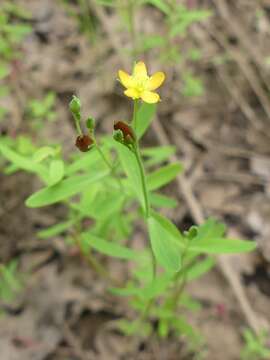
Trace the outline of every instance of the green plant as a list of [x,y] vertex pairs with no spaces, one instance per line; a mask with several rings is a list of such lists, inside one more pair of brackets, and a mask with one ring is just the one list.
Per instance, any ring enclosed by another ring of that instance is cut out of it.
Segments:
[[269,359],[270,357],[270,350],[269,346],[266,346],[266,342],[269,337],[269,333],[265,331],[262,331],[258,336],[254,334],[251,330],[247,329],[246,328],[243,334],[245,343],[245,345],[241,353],[241,359],[244,360],[258,360]]
[[[151,123],[155,114],[159,95],[155,93],[147,94],[160,86],[164,78],[164,74],[159,72],[149,77],[143,62],[135,63],[133,74],[129,75],[123,71],[119,72],[120,80],[126,88],[125,94],[133,99],[134,107],[132,120],[128,122],[118,121],[114,124],[114,134],[97,139],[95,131],[95,121],[90,116],[85,122],[87,133],[82,130],[81,102],[75,95],[70,104],[77,131],[76,146],[80,151],[66,161],[62,159],[59,147],[45,146],[30,154],[17,153],[15,146],[7,141],[0,140],[0,152],[15,168],[35,173],[44,184],[43,188],[30,196],[26,201],[27,207],[36,208],[61,203],[69,209],[67,219],[39,232],[38,237],[45,238],[67,232],[67,241],[77,246],[85,259],[108,283],[108,290],[115,295],[127,297],[136,315],[131,319],[122,319],[116,323],[126,334],[138,334],[145,336],[154,333],[161,337],[172,335],[188,337],[190,343],[200,343],[200,336],[190,325],[185,315],[184,309],[195,310],[200,306],[186,293],[186,284],[201,276],[214,266],[216,254],[239,253],[253,250],[256,246],[254,242],[225,238],[225,226],[214,219],[209,219],[201,226],[193,226],[184,233],[168,218],[160,213],[161,209],[176,207],[177,203],[174,199],[166,196],[160,190],[175,178],[183,168],[180,163],[167,163],[169,157],[174,151],[173,146],[146,148],[142,148],[140,142]],[[111,277],[110,263],[103,261],[107,258],[116,261],[128,261],[133,264],[125,280]],[[143,223],[145,228],[145,247],[141,250],[136,250],[131,244],[137,223]],[[92,220],[86,226],[84,219]]]
[[27,114],[28,112],[28,117],[32,123],[32,126],[36,129],[40,129],[46,120],[51,121],[55,120],[56,114],[54,110],[56,98],[56,96],[54,92],[48,92],[45,97],[41,100],[33,99],[29,101]]
[[[29,20],[30,16],[26,11],[11,1],[2,1],[0,5],[0,60],[0,80],[5,81],[12,73],[14,74],[16,67],[16,62],[21,57],[20,45],[25,36],[31,32],[31,26],[25,23],[26,20]],[[5,84],[0,86],[0,99],[10,93],[10,86]],[[8,111],[4,106],[0,106],[0,120],[2,120]]]
[[17,269],[17,262],[16,260],[12,260],[6,265],[0,264],[0,300],[6,303],[9,303],[13,301],[17,294],[21,291],[23,286],[22,281],[22,279]]

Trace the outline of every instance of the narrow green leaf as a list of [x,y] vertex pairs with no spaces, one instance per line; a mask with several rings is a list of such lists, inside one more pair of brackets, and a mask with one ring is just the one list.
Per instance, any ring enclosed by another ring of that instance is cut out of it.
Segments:
[[148,227],[150,236],[151,244],[153,251],[158,263],[168,272],[176,272],[180,270],[181,264],[181,247],[178,236],[176,238],[174,235],[175,229],[167,226],[168,223],[170,223],[168,219],[153,214],[148,220]]
[[139,169],[134,153],[131,151],[125,146],[119,143],[115,142],[118,153],[121,163],[122,166],[128,178],[128,180],[130,187],[140,202],[143,207],[144,205],[144,200],[141,181],[140,173]]
[[172,278],[171,274],[166,273],[160,275],[154,279],[151,283],[144,287],[141,291],[141,295],[144,299],[146,298],[148,299],[155,298],[160,295],[165,293],[166,290],[171,283]]
[[105,255],[114,257],[125,260],[133,260],[137,261],[141,256],[141,254],[131,249],[119,244],[105,240],[94,235],[89,232],[87,233],[82,234],[82,241],[88,245],[88,246],[93,248],[97,251]]
[[176,329],[181,336],[185,335],[188,338],[194,340],[192,341],[197,340],[198,336],[198,335],[193,327],[182,317],[172,317],[170,325],[172,326]]
[[186,240],[174,223],[167,218],[163,216],[156,212],[152,211],[151,214],[162,226],[166,231],[170,233],[172,237],[173,237],[178,241],[181,248],[187,247],[186,246]]
[[[114,193],[104,192],[104,194],[99,194],[99,197],[96,198],[95,202],[90,205],[89,208],[89,213],[93,218],[98,219],[105,219],[120,211],[123,201],[123,197],[121,193],[117,192]],[[92,204],[92,210],[90,207]]]
[[143,156],[149,158],[145,160],[145,165],[149,167],[154,165],[161,164],[159,163],[166,161],[164,160],[168,160],[169,157],[175,153],[175,146],[167,145],[169,146],[162,146],[150,147],[142,149],[142,154]]
[[154,6],[160,10],[162,12],[167,15],[170,15],[171,9],[170,11],[170,7],[166,4],[164,0],[145,0],[144,2],[148,4],[150,4]]
[[5,158],[6,158],[12,163],[19,168],[25,170],[29,172],[36,173],[46,182],[48,178],[48,172],[45,166],[33,162],[33,160],[28,158],[28,157],[21,155],[3,143],[0,143],[0,151]]
[[224,224],[217,221],[215,219],[209,218],[206,222],[198,227],[197,228],[197,234],[195,238],[194,237],[194,242],[202,241],[207,239],[214,238],[220,238],[224,236],[225,230],[226,229]]
[[211,258],[210,256],[205,259],[200,261],[200,260],[187,271],[187,280],[190,281],[196,279],[209,271],[215,264],[215,261],[212,256]]
[[167,196],[155,193],[150,193],[149,196],[150,202],[153,207],[157,207],[159,208],[163,207],[168,208],[175,208],[177,205],[177,201],[174,199]]
[[220,223],[213,219],[208,219],[205,223],[197,228],[197,234],[192,240],[189,246],[189,251],[193,251],[202,253],[215,254],[230,253],[247,252],[255,249],[256,245],[254,242],[235,239],[230,239],[224,238],[225,227],[224,224]]
[[190,10],[181,5],[180,4],[178,8],[178,12],[177,16],[178,18],[174,25],[170,28],[170,37],[174,37],[178,35],[183,35],[186,31],[192,24],[206,19],[212,15],[212,11],[202,10]]
[[193,299],[192,297],[185,293],[182,293],[180,298],[179,300],[179,304],[180,304],[186,308],[194,312],[202,309],[202,307],[201,303]]
[[150,125],[154,118],[154,117],[156,110],[156,104],[151,104],[143,103],[140,107],[138,113],[137,112],[136,127],[136,132],[138,139],[140,139],[146,131]]
[[[110,218],[115,213],[119,212],[123,202],[123,197],[121,193],[117,192],[104,192],[104,187],[101,192],[97,193],[95,187],[93,190],[93,198],[91,195],[87,197],[84,194],[80,203],[72,205],[72,207],[84,215],[92,218],[98,220],[98,219],[102,220],[107,221],[106,219]],[[86,194],[90,193],[87,190]]]
[[50,156],[54,156],[56,151],[55,150],[53,147],[47,146],[45,146],[40,148],[34,153],[33,157],[33,161],[36,163],[42,162],[44,160],[48,157]]
[[165,319],[160,319],[158,323],[158,335],[162,338],[167,338],[169,333],[170,328],[169,327],[169,322]]
[[66,169],[66,173],[67,175],[71,175],[81,170],[90,170],[100,162],[100,155],[94,147],[93,149],[92,149],[88,152],[83,154],[81,153],[77,156],[76,157],[70,165],[67,165]]
[[151,299],[156,297],[159,295],[164,293],[164,292],[171,282],[172,276],[168,274],[161,274],[147,285],[143,288],[134,287],[133,285],[129,284],[126,287],[122,288],[110,288],[110,290],[114,295],[127,296],[137,296],[142,299]]
[[62,180],[64,175],[64,162],[61,160],[52,160],[50,164],[49,171],[49,186],[55,185],[56,184]]
[[86,175],[82,175],[74,176],[64,180],[57,184],[49,187],[44,188],[35,193],[29,197],[26,201],[26,206],[33,208],[40,207],[53,204],[66,199],[82,191],[93,183],[102,179],[110,172],[108,170],[104,171],[97,172]]
[[37,236],[42,239],[46,239],[57,235],[62,233],[71,227],[77,220],[78,219],[73,219],[64,222],[58,223],[46,229],[42,230],[37,233]]
[[123,288],[119,288],[113,287],[108,290],[114,295],[126,297],[131,296],[141,296],[142,290],[141,288],[135,288],[135,287],[131,285],[127,285],[127,286]]
[[166,166],[162,167],[155,171],[151,173],[147,176],[147,182],[148,190],[150,191],[155,190],[165,185],[174,179],[177,175],[183,168],[181,164],[177,163],[173,163],[175,164],[170,164]]
[[193,251],[202,253],[213,254],[237,253],[253,251],[256,247],[256,243],[255,242],[236,239],[218,238],[208,238],[210,239],[205,239],[197,241],[194,239],[189,247],[189,251]]

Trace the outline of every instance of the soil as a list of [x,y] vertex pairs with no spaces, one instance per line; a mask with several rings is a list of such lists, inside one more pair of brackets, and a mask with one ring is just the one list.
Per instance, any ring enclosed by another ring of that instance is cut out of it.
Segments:
[[[178,159],[183,162],[187,179],[205,216],[214,216],[222,220],[237,237],[257,241],[258,247],[254,253],[231,257],[233,270],[240,278],[247,297],[256,315],[270,323],[270,225],[270,157],[269,134],[270,102],[269,95],[270,7],[268,1],[185,0],[186,6],[212,9],[213,15],[206,21],[192,26],[180,45],[184,55],[192,48],[200,49],[201,56],[197,62],[190,60],[164,65],[167,78],[162,94],[158,116],[172,144],[176,146]],[[146,340],[135,337],[125,337],[113,328],[113,320],[130,315],[126,301],[115,298],[106,292],[107,284],[94,273],[81,259],[77,249],[67,245],[62,235],[49,240],[38,239],[35,232],[65,218],[65,207],[57,205],[33,211],[25,207],[24,200],[41,185],[34,176],[20,172],[12,175],[0,174],[0,263],[6,263],[16,257],[22,274],[27,274],[25,288],[12,304],[0,303],[6,314],[0,318],[0,358],[4,360],[75,360],[79,359],[114,360],[126,359],[195,360],[205,351],[205,360],[240,360],[240,354],[244,344],[242,334],[248,323],[231,287],[218,268],[190,284],[188,291],[201,305],[201,310],[189,314],[190,322],[201,331],[206,343],[200,355],[188,347],[184,339],[169,337],[166,341],[152,337]],[[33,31],[22,44],[23,56],[16,65],[11,83],[14,92],[5,100],[5,106],[10,108],[10,118],[0,124],[0,132],[14,137],[27,133],[37,144],[50,142],[62,144],[65,156],[74,151],[75,129],[67,107],[72,94],[77,94],[82,101],[85,114],[90,114],[97,119],[99,133],[111,133],[114,120],[127,118],[131,110],[122,95],[122,89],[115,80],[118,69],[131,62],[127,54],[130,47],[130,40],[119,19],[119,14],[110,9],[101,13],[95,3],[90,1],[90,11],[97,25],[95,40],[79,29],[80,10],[75,1],[70,1],[67,7],[62,1],[46,0],[15,0],[19,4],[31,11]],[[39,131],[33,132],[24,108],[29,98],[41,98],[49,89],[57,94],[55,122],[45,122]],[[139,13],[136,20],[137,32],[165,32],[164,16],[150,5]],[[168,215],[184,230],[194,222],[191,211],[174,183],[163,191],[179,199],[179,206]],[[203,81],[205,89],[203,96],[189,98],[182,95],[183,75],[188,69],[192,69]],[[152,72],[161,68],[158,51],[154,50],[143,59],[151,65]],[[158,144],[158,136],[151,128],[144,141],[144,145]],[[120,274],[124,270],[112,261],[109,265],[113,273]],[[134,235],[142,238],[144,234],[139,233]]]

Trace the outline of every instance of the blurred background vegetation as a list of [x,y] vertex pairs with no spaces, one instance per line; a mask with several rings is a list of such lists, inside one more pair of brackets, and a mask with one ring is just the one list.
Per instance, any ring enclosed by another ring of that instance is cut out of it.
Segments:
[[[195,222],[198,209],[206,216],[214,216],[225,222],[236,236],[257,240],[258,250],[254,253],[231,258],[231,269],[243,288],[255,314],[269,322],[270,290],[269,274],[270,248],[269,244],[270,188],[269,130],[270,110],[270,5],[268,0],[2,0],[0,4],[0,262],[0,344],[3,359],[137,359],[207,359],[212,360],[269,359],[269,334],[263,333],[257,338],[249,328],[250,324],[235,297],[235,291],[217,268],[190,285],[189,291],[199,304],[200,310],[189,300],[191,322],[200,332],[200,353],[182,339],[169,338],[158,341],[151,338],[148,342],[124,337],[110,328],[111,320],[129,313],[125,301],[118,302],[109,295],[104,296],[105,284],[88,269],[77,250],[69,241],[68,225],[47,235],[44,229],[65,218],[66,208],[56,205],[48,209],[30,210],[25,207],[24,200],[41,185],[29,172],[38,172],[26,161],[22,164],[17,156],[32,159],[34,153],[38,162],[46,158],[69,157],[74,151],[75,127],[67,108],[72,95],[77,94],[83,103],[83,111],[95,117],[99,134],[111,134],[114,120],[126,119],[131,114],[131,106],[123,97],[121,86],[116,80],[118,68],[131,72],[134,60],[143,60],[153,72],[161,70],[167,74],[156,121],[144,140],[146,146],[173,145],[185,169],[185,179],[188,187],[177,181],[163,192],[177,199],[178,206],[169,210],[169,215],[180,228],[185,229]],[[54,147],[54,153],[37,153],[38,147],[50,145]],[[128,270],[115,264],[112,270],[116,276]],[[136,237],[139,245],[143,229],[138,228]],[[196,204],[189,200],[187,188]],[[171,148],[167,148],[167,158],[171,155]]]

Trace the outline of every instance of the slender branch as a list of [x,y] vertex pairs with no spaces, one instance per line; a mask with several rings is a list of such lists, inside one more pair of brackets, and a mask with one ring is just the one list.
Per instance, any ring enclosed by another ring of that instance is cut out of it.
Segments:
[[[139,169],[141,180],[144,199],[145,207],[145,218],[146,220],[150,217],[151,209],[149,198],[149,195],[146,182],[146,176],[144,167],[139,147],[139,144],[137,140],[136,140],[134,145],[133,146],[134,154],[136,158]],[[151,255],[152,259],[153,277],[154,280],[156,278],[156,274],[157,266],[155,257],[151,244],[150,245]],[[136,133],[136,125],[138,106],[138,101],[136,100],[134,102],[133,125]]]
[[[143,192],[145,205],[145,216],[146,220],[150,217],[151,207],[150,208],[149,196],[146,183],[146,177],[144,167],[142,161],[141,155],[139,149],[138,144],[135,144],[134,149],[134,153],[139,167],[142,185]],[[156,275],[156,266],[157,268],[155,256],[151,245],[150,245],[152,261],[153,273],[153,279],[155,279]]]
[[117,175],[115,172],[115,167],[110,163],[101,149],[101,148],[97,142],[94,136],[92,134],[95,146],[101,157],[110,170],[112,174],[117,181],[119,185],[119,187],[124,193],[124,188],[123,184],[121,180]]
[[75,121],[76,128],[77,132],[80,136],[83,134],[81,128],[80,124],[80,120],[78,120],[78,119],[74,117]]
[[85,254],[84,250],[81,243],[80,236],[79,234],[75,233],[73,233],[73,237],[78,247],[81,256],[94,271],[103,278],[107,279],[109,282],[119,286],[119,282],[115,279],[110,276],[110,274],[103,266],[99,261],[92,256],[91,251],[87,254]]
[[111,171],[112,173],[114,169],[113,166],[107,159],[100,147],[96,140],[94,138],[94,141],[96,148],[103,160]]
[[144,167],[143,165],[141,156],[140,151],[137,144],[134,147],[134,152],[138,165],[139,168],[142,185],[143,192],[145,205],[145,215],[146,219],[149,218],[150,214],[150,206],[148,192],[146,182],[146,177]]
[[190,262],[184,265],[185,258],[187,254],[189,244],[186,244],[186,245],[183,251],[182,258],[182,262],[183,266],[181,268],[176,274],[174,278],[174,282],[176,285],[175,290],[172,296],[172,300],[171,303],[172,309],[176,310],[179,299],[185,287],[187,280],[187,271],[189,267],[193,265],[193,261]]

